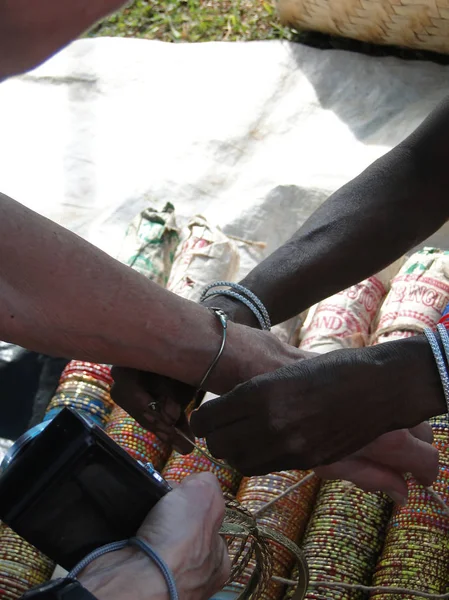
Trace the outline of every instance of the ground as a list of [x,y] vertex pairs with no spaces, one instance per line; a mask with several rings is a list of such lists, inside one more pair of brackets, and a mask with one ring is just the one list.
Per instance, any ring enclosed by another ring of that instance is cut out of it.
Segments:
[[338,49],[378,56],[395,56],[409,60],[429,60],[443,64],[449,64],[449,55],[440,55],[433,53],[381,46],[310,32],[295,32],[281,25],[277,15],[275,6],[276,0],[157,0],[133,0],[120,12],[94,27],[87,35],[93,37],[104,36],[135,37],[175,42],[238,41],[284,39],[300,42],[323,49]]
[[134,0],[118,14],[113,16],[96,26],[88,35],[93,36],[107,36],[136,37],[175,42],[221,41],[283,39],[291,39],[292,34],[289,29],[282,27],[279,22],[273,0],[161,0],[157,2],[144,0]]

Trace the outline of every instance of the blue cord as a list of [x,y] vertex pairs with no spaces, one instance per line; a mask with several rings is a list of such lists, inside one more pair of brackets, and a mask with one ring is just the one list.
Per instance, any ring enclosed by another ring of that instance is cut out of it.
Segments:
[[[271,329],[271,321],[267,310],[265,306],[259,298],[255,294],[245,287],[237,283],[225,281],[217,281],[206,286],[203,291],[199,302],[202,302],[208,298],[217,295],[225,295],[233,297],[245,304],[251,310],[258,320],[261,325],[262,329],[269,330]],[[211,292],[211,289],[225,287],[231,288],[231,290],[223,290]]]
[[262,330],[268,330],[265,320],[263,316],[255,305],[249,300],[240,294],[231,290],[221,290],[217,291],[212,291],[208,293],[202,298],[201,303],[208,299],[217,296],[226,296],[234,298],[238,300],[247,306],[256,317]]
[[130,545],[136,546],[146,554],[159,568],[163,575],[168,588],[170,597],[171,600],[178,600],[178,595],[174,578],[170,570],[166,564],[149,544],[139,537],[134,537],[129,540]]
[[67,578],[74,579],[79,575],[79,573],[93,561],[107,553],[121,550],[128,546],[133,546],[137,547],[147,555],[156,565],[160,570],[168,587],[170,600],[178,600],[178,595],[175,581],[173,575],[167,565],[159,556],[153,548],[142,539],[138,537],[134,537],[126,540],[115,542],[103,546],[95,550],[89,554],[83,559],[68,573]]

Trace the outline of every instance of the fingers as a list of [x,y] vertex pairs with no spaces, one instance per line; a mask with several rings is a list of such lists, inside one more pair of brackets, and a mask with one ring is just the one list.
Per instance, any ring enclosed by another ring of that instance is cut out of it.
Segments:
[[391,497],[398,504],[403,505],[407,503],[408,491],[407,484],[403,476],[399,473],[389,468],[375,463],[364,458],[348,458],[328,466],[315,469],[316,474],[324,479],[340,479],[352,482],[358,487],[367,492],[382,491]]
[[[180,419],[176,423],[176,429],[173,436],[172,441],[172,445],[175,450],[179,453],[184,455],[191,453],[194,448],[193,443],[195,441],[195,437],[191,429],[185,413],[182,413]],[[191,439],[191,442],[187,441]]]
[[[399,473],[411,473],[417,481],[426,486],[432,485],[438,475],[439,465],[439,458],[437,449],[427,442],[420,439],[407,430],[400,430],[384,434],[363,449],[358,455],[390,468]],[[425,423],[415,428],[415,432],[424,437],[430,439],[429,433]]]
[[217,479],[212,473],[205,472],[186,478],[170,492],[160,500],[150,512],[139,530],[139,534],[144,536],[164,553],[172,553],[174,558],[177,551],[179,561],[184,560],[183,554],[189,546],[196,547],[199,554],[204,553],[204,556],[196,556],[194,560],[201,564],[210,551],[223,521],[225,506],[222,492]]
[[115,403],[120,406],[131,415],[142,414],[147,409],[150,399],[148,393],[141,384],[140,379],[140,372],[133,369],[112,367],[111,374],[114,380],[111,390],[111,396]]
[[223,519],[225,507],[222,491],[216,477],[211,472],[203,472],[185,478],[175,489],[164,497],[148,515],[139,531],[145,533],[152,529],[159,522],[167,522],[167,529],[177,532],[178,526],[187,531],[189,524],[195,525],[201,524],[206,518],[208,527],[212,527],[213,532],[218,533]]
[[433,432],[432,428],[428,422],[424,422],[414,427],[409,430],[411,434],[425,442],[432,444],[433,442]]
[[[193,393],[192,389],[184,384],[160,376],[131,369],[113,367],[112,372],[114,383],[111,392],[112,399],[128,412],[140,425],[156,434],[162,441],[172,444],[175,450],[183,454],[191,453],[193,445],[175,431],[175,425],[188,438],[193,441],[194,437],[191,431],[183,410],[183,406],[187,405]],[[155,406],[155,410],[151,410],[151,406]]]
[[219,426],[221,428],[239,421],[246,413],[246,405],[248,397],[243,402],[242,400],[245,396],[245,392],[253,381],[252,379],[251,382],[247,382],[238,386],[229,393],[202,404],[200,408],[192,412],[190,422],[192,429],[197,437],[205,438]]

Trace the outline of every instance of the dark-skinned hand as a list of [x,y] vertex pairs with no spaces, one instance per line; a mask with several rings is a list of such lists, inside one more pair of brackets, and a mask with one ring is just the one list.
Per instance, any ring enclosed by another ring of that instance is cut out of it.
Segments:
[[[206,438],[209,449],[216,458],[225,459],[244,474],[262,474],[283,469],[308,469],[337,462],[367,447],[372,461],[380,443],[379,436],[397,429],[406,430],[418,425],[430,416],[444,412],[444,403],[437,374],[427,345],[420,337],[360,349],[336,351],[283,367],[274,372],[258,376],[238,386],[230,392],[205,404],[191,415],[191,426],[196,436]],[[436,453],[428,447],[414,444],[427,452],[422,457],[423,464],[431,454],[434,458],[433,469],[428,464],[430,480],[436,475]],[[401,446],[408,435],[407,431],[389,437],[393,444]],[[351,478],[339,473],[340,478]]]

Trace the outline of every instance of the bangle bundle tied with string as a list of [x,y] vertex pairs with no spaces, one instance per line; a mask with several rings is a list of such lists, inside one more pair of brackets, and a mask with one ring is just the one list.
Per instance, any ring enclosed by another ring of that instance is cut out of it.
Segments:
[[[391,502],[382,494],[368,494],[341,481],[332,481],[322,483],[302,546],[309,567],[310,581],[306,598],[310,600],[323,599],[342,600],[346,598],[361,598],[360,592],[349,593],[340,589],[316,588],[320,581],[333,582],[343,582],[347,584],[368,584],[381,549],[391,509]],[[305,325],[301,347],[317,352],[323,353],[344,348],[362,346],[367,342],[375,316],[380,307],[382,299],[389,287],[389,277],[399,269],[399,261],[377,276],[364,281],[320,303]],[[289,591],[285,597],[290,599],[294,591]],[[291,579],[296,580],[296,572]]]
[[[315,475],[299,471],[284,471],[263,476],[244,478],[237,494],[237,500],[241,508],[248,514],[263,537],[268,543],[269,569],[262,564],[262,581],[257,594],[252,597],[262,600],[279,600],[283,597],[284,585],[275,579],[287,577],[293,565],[297,564],[294,598],[300,600],[305,593],[308,577],[306,561],[301,553],[294,549],[303,534],[312,509],[319,483]],[[251,589],[253,575],[260,567],[255,552],[243,566],[238,554],[242,552],[242,541],[230,539],[228,541],[231,560],[240,566],[239,573],[234,573],[231,581],[222,592],[214,596],[214,600],[225,598],[237,598],[246,590]],[[243,546],[244,553],[248,546]]]
[[433,327],[440,317],[449,299],[449,252],[433,248],[426,248],[410,256],[394,280],[394,284],[386,298],[379,313],[377,326],[370,344],[397,339],[403,339],[423,332],[426,327]]
[[382,302],[389,289],[391,278],[396,274],[403,263],[405,259],[400,259],[379,273],[334,295],[311,308],[308,315],[301,333],[301,348],[308,351],[323,353],[342,348],[359,347],[367,345],[372,324],[378,312]]
[[[431,489],[427,489],[408,476],[409,499],[406,507],[394,506],[383,550],[373,575],[372,586],[377,588],[398,587],[411,590],[402,594],[402,598],[413,597],[417,591],[426,594],[443,594],[449,590],[449,548],[447,542],[449,527],[449,510],[443,505],[448,503],[449,430],[447,415],[430,420],[434,437],[434,445],[438,448],[440,456],[440,468],[438,477]],[[449,253],[428,248],[411,256],[397,277],[392,283],[391,291],[380,314],[379,327],[373,338],[377,342],[406,337],[419,333],[426,327],[434,328],[449,300]],[[392,598],[391,594],[378,589],[371,595],[379,600]],[[384,331],[388,322],[388,332]]]
[[237,244],[223,233],[215,226],[210,223],[202,216],[197,216],[191,219],[181,236],[182,240],[177,250],[170,277],[167,285],[168,289],[186,299],[198,302],[204,287],[216,279],[235,279],[238,270],[240,259]]

